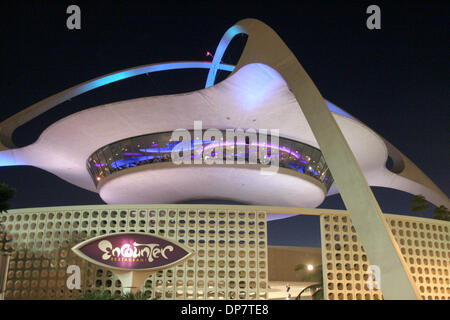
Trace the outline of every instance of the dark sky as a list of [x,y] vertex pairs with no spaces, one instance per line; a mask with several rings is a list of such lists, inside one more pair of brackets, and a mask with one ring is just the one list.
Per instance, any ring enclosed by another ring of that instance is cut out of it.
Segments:
[[[128,1],[35,1],[2,1],[0,5],[1,66],[0,85],[0,121],[44,98],[89,79],[125,68],[157,62],[184,60],[208,60],[205,51],[214,51],[223,33],[238,20],[249,17],[261,19],[275,30],[297,57],[324,96],[365,123],[392,143],[411,159],[448,195],[450,190],[448,175],[449,153],[449,78],[450,1],[346,1],[238,2],[222,1],[218,2]],[[137,77],[101,88],[73,99],[19,128],[14,135],[16,145],[23,146],[35,141],[42,131],[52,123],[74,112],[105,103],[138,97],[189,91],[202,88],[207,74],[203,69],[161,73]],[[75,187],[51,174],[32,167],[0,167],[0,182],[5,182],[19,190],[12,204],[13,208],[68,205],[99,204],[103,203],[97,194]],[[269,244],[320,246],[319,223],[317,217],[297,217],[269,223]],[[409,210],[411,195],[394,190],[374,188],[374,192],[384,212],[411,214]],[[82,29],[74,32],[66,28],[66,8],[71,4],[80,5],[82,17]],[[367,30],[366,25],[366,7],[377,3],[381,8],[381,30]],[[239,56],[239,38],[224,57],[224,62],[235,63]],[[326,198],[321,207],[344,208],[339,196]],[[431,217],[431,209],[424,215]]]

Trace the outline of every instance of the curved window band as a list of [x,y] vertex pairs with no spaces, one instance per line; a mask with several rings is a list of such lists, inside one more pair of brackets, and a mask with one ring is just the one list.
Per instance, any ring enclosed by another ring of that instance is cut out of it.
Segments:
[[[90,156],[87,161],[87,169],[96,186],[104,178],[116,172],[139,166],[165,162],[172,162],[172,151],[177,149],[184,152],[189,151],[192,160],[202,158],[202,151],[218,147],[214,140],[209,141],[203,140],[199,143],[195,140],[191,140],[191,144],[180,148],[182,144],[178,145],[181,141],[171,141],[172,132],[150,134],[124,139],[105,146],[99,149]],[[331,186],[333,179],[320,150],[301,142],[279,137],[279,146],[272,146],[269,142],[264,152],[271,148],[269,157],[278,156],[280,167],[308,175],[322,183],[328,191]],[[230,144],[226,142],[220,146],[223,151],[223,163],[226,163],[227,152],[232,152],[233,163],[229,165],[244,163],[250,165],[254,162],[249,161],[251,151],[258,153],[263,145],[249,140],[246,135],[245,139],[235,141]],[[226,135],[226,130],[221,130],[222,136]],[[194,130],[188,130],[193,138]],[[212,149],[211,156],[215,155]],[[242,150],[238,149],[240,145]]]

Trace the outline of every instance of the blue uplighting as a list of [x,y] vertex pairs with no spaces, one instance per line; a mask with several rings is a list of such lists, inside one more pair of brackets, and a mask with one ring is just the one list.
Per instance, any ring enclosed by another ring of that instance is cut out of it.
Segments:
[[136,165],[136,163],[142,162],[148,160],[152,160],[156,157],[152,156],[140,156],[142,157],[130,158],[126,158],[118,160],[112,163],[111,162],[111,167],[112,167],[119,170],[126,168],[135,167]]
[[[222,70],[232,72],[236,66],[219,63],[229,43],[234,36],[243,32],[237,25],[228,30],[219,44],[214,57],[213,62],[174,62],[155,64],[128,69],[94,79],[80,85],[71,88],[71,97],[77,96],[83,93],[108,84],[132,77],[147,73],[162,71],[185,69],[196,68],[209,69],[209,72],[206,87],[213,86],[217,70]],[[252,108],[258,105],[267,98],[266,95],[269,91],[270,87],[264,86],[263,82],[251,82],[253,87],[248,88],[245,95],[242,96],[243,104],[246,108]],[[0,167],[20,165],[24,165],[24,163],[17,160],[9,150],[0,151]],[[330,111],[347,117],[356,121],[356,119],[329,101],[325,100]],[[167,147],[161,148],[153,148],[141,149],[142,152],[154,153],[159,152],[171,152],[174,146],[178,144],[178,142]],[[271,73],[270,77],[281,77],[276,71],[267,66],[267,71]],[[202,141],[203,145],[213,142],[211,141]],[[195,149],[193,143],[190,148]]]
[[17,160],[14,156],[12,152],[12,150],[3,150],[5,151],[0,151],[0,167],[22,165],[25,164]]
[[219,44],[214,54],[214,59],[213,57],[212,65],[209,71],[205,87],[206,88],[213,86],[215,81],[216,76],[219,63],[222,59],[225,52],[229,44],[234,37],[239,34],[246,33],[239,25],[234,25],[226,31]]
[[[210,69],[212,64],[211,62],[204,61],[206,62],[174,62],[155,64],[149,65],[144,67],[140,67],[132,68],[127,70],[121,71],[92,80],[77,88],[75,96],[80,94],[108,84],[143,74],[164,71],[186,69]],[[218,69],[230,72],[234,70],[234,66],[219,63],[216,67]]]
[[356,119],[338,107],[332,103],[325,99],[324,99],[330,111],[344,116],[354,120],[356,120]]

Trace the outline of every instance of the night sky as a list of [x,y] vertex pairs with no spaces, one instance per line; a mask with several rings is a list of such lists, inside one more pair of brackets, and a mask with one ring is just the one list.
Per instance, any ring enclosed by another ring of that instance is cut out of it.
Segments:
[[[0,5],[1,64],[0,87],[0,121],[47,97],[84,81],[122,69],[157,62],[187,60],[211,60],[204,53],[214,51],[224,32],[238,20],[250,17],[260,19],[275,30],[297,57],[324,96],[366,124],[393,144],[416,164],[448,195],[450,190],[448,175],[449,158],[449,78],[450,1],[343,1],[241,2],[223,1],[217,2],[129,1],[48,1],[2,1]],[[64,103],[16,130],[13,138],[18,147],[33,143],[44,129],[57,120],[75,112],[105,103],[139,97],[191,91],[203,88],[207,74],[206,70],[185,70],[144,75],[100,88]],[[103,204],[98,195],[74,186],[49,173],[33,167],[2,167],[0,171],[0,180],[17,189],[17,196],[12,202],[12,208],[70,205]],[[300,216],[269,223],[269,244],[320,246],[319,222],[317,217]],[[389,189],[373,188],[383,212],[410,214],[409,205],[412,195]],[[66,7],[75,3],[81,7],[81,30],[67,30],[66,25]],[[366,7],[374,3],[381,7],[381,30],[367,30],[366,25]],[[238,38],[224,57],[224,63],[237,63],[242,44]],[[339,195],[327,198],[321,207],[344,209]],[[432,208],[422,215],[432,217]]]

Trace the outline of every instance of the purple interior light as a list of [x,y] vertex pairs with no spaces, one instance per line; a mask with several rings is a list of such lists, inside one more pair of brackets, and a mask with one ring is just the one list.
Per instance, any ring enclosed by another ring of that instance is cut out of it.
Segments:
[[139,151],[147,153],[159,153],[170,152],[172,151],[172,147],[168,146],[170,147],[151,148],[149,148],[139,149]]
[[[251,146],[266,147],[272,149],[277,149],[281,151],[283,151],[290,154],[296,158],[296,159],[300,159],[300,155],[293,151],[288,148],[281,146],[277,147],[270,144],[258,143],[252,143]],[[244,146],[248,145],[244,142],[226,142],[221,144],[225,147],[232,146]],[[205,146],[200,150],[197,151],[203,151],[206,149],[208,149],[216,147],[220,147],[220,144],[212,143],[206,146]]]
[[98,167],[102,167],[106,164],[100,163],[96,164],[93,166]]
[[123,153],[123,155],[143,155],[140,153]]

